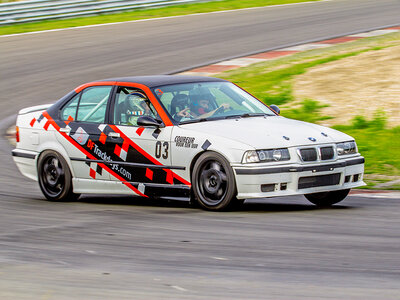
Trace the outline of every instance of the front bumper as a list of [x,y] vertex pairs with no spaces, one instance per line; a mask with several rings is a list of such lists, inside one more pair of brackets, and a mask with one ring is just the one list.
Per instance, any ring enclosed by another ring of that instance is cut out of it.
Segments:
[[329,162],[308,164],[289,164],[269,166],[263,165],[248,166],[238,165],[232,165],[236,175],[236,181],[239,199],[257,198],[296,195],[355,188],[366,184],[363,182],[364,164],[364,158],[360,156],[343,159],[342,158],[333,162]]

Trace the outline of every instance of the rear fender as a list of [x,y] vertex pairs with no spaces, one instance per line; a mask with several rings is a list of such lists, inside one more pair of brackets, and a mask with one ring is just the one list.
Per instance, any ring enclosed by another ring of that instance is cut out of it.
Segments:
[[[43,152],[47,150],[51,150],[56,152],[60,154],[64,158],[67,163],[72,175],[72,177],[75,177],[72,166],[71,161],[64,147],[59,143],[55,141],[51,140],[47,140],[40,144],[38,150],[39,153],[36,158],[36,165],[37,167],[39,157]],[[55,134],[57,133],[53,133],[53,134],[55,140]]]

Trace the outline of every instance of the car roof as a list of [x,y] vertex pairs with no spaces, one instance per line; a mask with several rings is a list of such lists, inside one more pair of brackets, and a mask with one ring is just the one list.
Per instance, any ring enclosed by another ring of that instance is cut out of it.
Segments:
[[152,75],[148,76],[142,76],[124,77],[112,78],[101,80],[95,82],[101,82],[105,81],[110,82],[110,81],[125,82],[137,83],[145,85],[150,88],[158,86],[176,84],[184,83],[203,82],[225,82],[226,80],[221,79],[217,78],[200,76],[175,75],[174,75]]

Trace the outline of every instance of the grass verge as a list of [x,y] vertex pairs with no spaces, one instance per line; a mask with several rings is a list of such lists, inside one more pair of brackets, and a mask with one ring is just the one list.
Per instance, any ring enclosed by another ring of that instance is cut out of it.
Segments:
[[357,141],[359,150],[366,159],[366,176],[367,188],[372,188],[377,185],[378,187],[388,181],[392,181],[400,179],[400,126],[390,129],[386,129],[385,114],[381,111],[377,111],[372,120],[367,120],[360,116],[354,118],[351,125],[337,125],[333,127],[354,137]]
[[[356,56],[361,53],[368,51],[375,51],[400,44],[400,32],[383,36],[364,39],[334,46],[328,48],[308,51],[299,53],[286,57],[253,65],[247,67],[221,73],[218,77],[230,80],[238,84],[263,101],[268,104],[276,104],[281,106],[281,112],[283,116],[310,122],[317,123],[332,117],[328,115],[322,115],[320,111],[323,105],[312,99],[300,100],[294,98],[292,82],[296,76],[302,74],[312,67],[330,62],[337,61],[346,57]],[[388,129],[384,112],[378,110],[373,119],[367,120],[360,116],[355,117],[352,123],[333,127],[352,136],[356,139],[360,152],[366,159],[365,169],[367,188],[381,187],[386,182],[400,180],[400,127]],[[394,184],[391,189],[399,189],[399,184]]]
[[0,26],[0,35],[14,34],[19,33],[65,28],[82,26],[109,23],[164,17],[185,15],[197,13],[202,13],[226,10],[228,10],[275,5],[282,4],[288,4],[304,2],[319,1],[321,0],[248,0],[244,1],[238,0],[223,0],[221,1],[217,1],[179,5],[173,5],[161,8],[146,9],[120,13],[110,14],[104,14],[96,16],[85,17],[57,20],[51,20],[45,21],[11,25],[6,25]]

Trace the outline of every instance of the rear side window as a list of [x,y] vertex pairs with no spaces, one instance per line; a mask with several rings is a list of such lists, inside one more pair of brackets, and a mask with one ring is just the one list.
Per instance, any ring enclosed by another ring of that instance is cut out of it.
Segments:
[[98,87],[91,87],[84,90],[82,94],[79,102],[76,120],[81,121],[99,123],[104,123],[105,121],[106,110],[109,97],[112,87],[110,86],[102,86]]
[[67,104],[63,109],[61,114],[62,120],[75,120],[76,118],[76,114],[78,106],[79,101],[81,94],[78,94],[71,100]]
[[63,120],[73,120],[86,122],[99,123],[104,123],[105,121],[106,112],[108,101],[112,87],[110,86],[98,86],[94,87],[90,87],[84,90],[69,101],[62,111],[61,116]]

